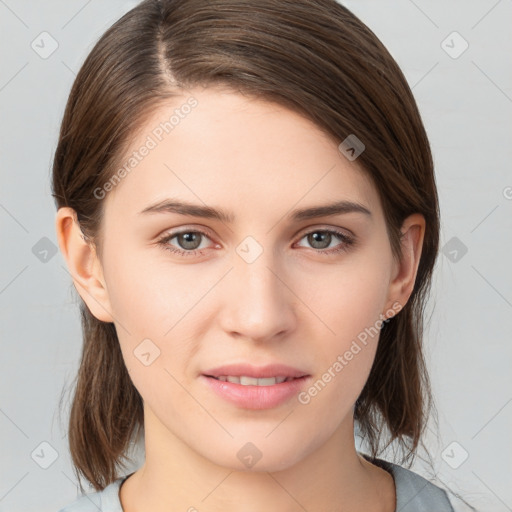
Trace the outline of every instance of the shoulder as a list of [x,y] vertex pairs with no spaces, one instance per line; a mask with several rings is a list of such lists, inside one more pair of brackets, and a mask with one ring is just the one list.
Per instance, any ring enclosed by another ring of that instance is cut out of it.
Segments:
[[119,497],[119,489],[122,482],[126,477],[121,477],[107,486],[101,491],[85,494],[79,497],[73,502],[58,511],[59,512],[123,512]]
[[396,496],[396,511],[403,512],[431,512],[435,510],[437,512],[455,512],[445,491],[420,475],[410,470],[391,462],[379,459],[373,459],[361,453],[368,460],[391,473],[395,482]]

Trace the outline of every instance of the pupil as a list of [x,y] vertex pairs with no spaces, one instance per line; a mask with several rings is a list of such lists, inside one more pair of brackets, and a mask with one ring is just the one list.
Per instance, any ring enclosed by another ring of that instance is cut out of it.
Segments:
[[[330,240],[331,234],[326,232],[315,232],[309,235],[310,238],[309,243],[315,248],[319,248],[319,249],[328,247],[330,244]],[[320,247],[314,245],[318,242],[320,242]],[[323,245],[322,242],[322,238],[323,240]],[[325,244],[326,239],[327,243]]]
[[181,237],[180,244],[184,249],[195,249],[200,245],[196,242],[199,238],[199,234],[195,233],[184,233],[179,236]]

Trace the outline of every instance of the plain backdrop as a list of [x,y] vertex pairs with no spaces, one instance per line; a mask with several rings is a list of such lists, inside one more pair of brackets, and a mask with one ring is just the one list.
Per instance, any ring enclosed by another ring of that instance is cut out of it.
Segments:
[[[433,455],[438,483],[457,491],[482,512],[512,511],[512,342],[512,278],[510,269],[512,242],[512,83],[510,23],[512,12],[511,0],[452,1],[440,0],[353,0],[342,2],[378,35],[402,68],[418,102],[434,155],[441,210],[441,246],[430,307],[432,315],[425,342],[440,424],[440,437],[426,439]],[[81,348],[81,334],[77,304],[63,257],[56,249],[55,208],[50,192],[50,171],[65,102],[78,69],[100,35],[137,2],[86,0],[0,0],[0,162],[1,176],[0,197],[1,251],[0,279],[1,375],[0,418],[1,437],[0,512],[55,512],[76,498],[77,487],[68,452],[66,427],[69,404],[69,388],[77,370]],[[420,460],[411,469],[429,476]],[[459,500],[451,498],[457,511],[468,510]],[[58,402],[66,387],[61,416]]]

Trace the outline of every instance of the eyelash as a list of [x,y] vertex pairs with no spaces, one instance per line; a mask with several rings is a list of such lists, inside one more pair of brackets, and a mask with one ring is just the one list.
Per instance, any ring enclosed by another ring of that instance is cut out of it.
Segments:
[[[315,229],[301,235],[300,241],[305,237],[313,233],[328,233],[334,235],[339,238],[342,242],[339,247],[329,250],[315,249],[311,249],[319,254],[330,256],[347,251],[355,244],[355,240],[351,237],[340,231],[333,229]],[[187,230],[163,236],[156,242],[164,249],[182,256],[194,256],[198,253],[202,255],[202,250],[182,250],[169,245],[168,242],[179,235],[189,233],[200,234],[208,238],[210,238],[208,234],[201,230]]]

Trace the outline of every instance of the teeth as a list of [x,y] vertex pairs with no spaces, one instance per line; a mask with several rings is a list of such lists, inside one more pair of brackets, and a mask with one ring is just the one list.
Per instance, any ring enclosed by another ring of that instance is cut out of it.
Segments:
[[239,381],[240,384],[243,385],[252,385],[257,386],[259,382],[259,379],[250,377],[242,376],[240,376]]
[[221,381],[234,383],[244,385],[265,386],[269,386],[281,383],[285,381],[292,380],[292,378],[288,378],[284,376],[271,377],[267,378],[256,378],[245,376],[218,376],[217,379]]

